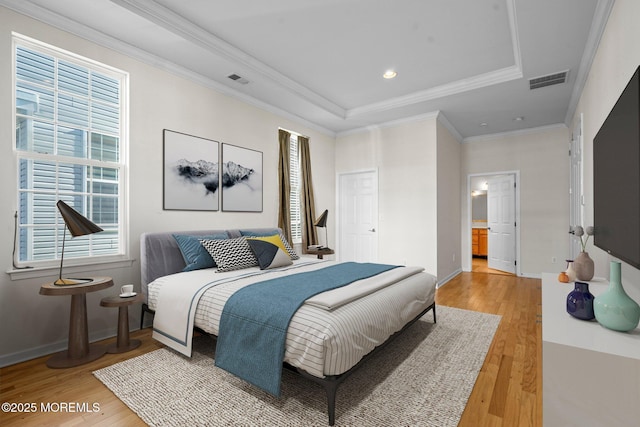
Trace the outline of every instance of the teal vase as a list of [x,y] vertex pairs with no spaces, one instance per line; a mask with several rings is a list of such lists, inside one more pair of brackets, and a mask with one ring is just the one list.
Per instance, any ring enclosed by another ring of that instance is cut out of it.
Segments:
[[612,261],[610,264],[610,283],[608,289],[602,294],[596,297],[594,301],[594,313],[597,321],[603,326],[610,329],[624,332],[632,330],[636,328],[640,320],[640,306],[625,293],[621,281],[621,266],[620,262]]

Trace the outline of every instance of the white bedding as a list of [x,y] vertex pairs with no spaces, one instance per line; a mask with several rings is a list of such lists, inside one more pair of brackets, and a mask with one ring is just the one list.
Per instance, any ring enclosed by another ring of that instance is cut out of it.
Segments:
[[[353,366],[364,356],[434,302],[436,278],[432,275],[422,272],[420,268],[404,267],[388,271],[372,278],[356,282],[343,288],[318,295],[308,300],[292,318],[287,335],[285,361],[318,377],[344,373]],[[284,275],[321,268],[335,263],[331,261],[311,261],[307,258],[295,261],[293,266],[283,269],[260,271],[257,267],[234,272],[216,273],[214,269],[197,270],[161,277],[148,285],[148,303],[150,308],[156,311],[156,319],[166,323],[172,321],[163,319],[162,311],[171,309],[175,296],[168,297],[177,290],[196,289],[212,281],[223,282],[206,290],[200,298],[195,311],[195,326],[217,336],[221,312],[227,299],[237,290],[252,283]],[[387,286],[383,283],[388,279],[395,283]],[[234,276],[245,276],[236,280]]]

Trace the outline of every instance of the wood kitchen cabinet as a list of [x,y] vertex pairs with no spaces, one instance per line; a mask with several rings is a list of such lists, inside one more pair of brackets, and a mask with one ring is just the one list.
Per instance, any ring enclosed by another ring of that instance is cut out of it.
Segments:
[[486,228],[472,228],[472,255],[477,256],[488,256],[488,236]]

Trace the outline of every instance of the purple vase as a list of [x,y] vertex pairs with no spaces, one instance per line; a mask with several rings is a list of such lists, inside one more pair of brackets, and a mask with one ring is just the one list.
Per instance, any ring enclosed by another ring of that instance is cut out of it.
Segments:
[[567,297],[566,308],[567,312],[574,317],[583,320],[591,320],[595,318],[594,309],[594,296],[589,292],[588,283],[584,282],[576,281],[574,290],[569,293]]

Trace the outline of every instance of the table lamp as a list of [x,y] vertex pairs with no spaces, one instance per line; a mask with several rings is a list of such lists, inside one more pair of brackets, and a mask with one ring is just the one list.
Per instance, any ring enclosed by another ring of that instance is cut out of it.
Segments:
[[328,235],[327,226],[326,226],[328,214],[328,210],[325,210],[317,219],[314,224],[317,227],[321,228],[325,228],[325,244],[328,249]]
[[[104,230],[85,217],[61,200],[57,201],[57,207],[65,223],[66,226],[73,238],[74,237],[91,234],[103,231]],[[53,284],[61,286],[74,285],[91,282],[94,279],[88,279],[62,278],[62,272],[65,246],[66,230],[63,234],[63,240],[59,273],[59,277]]]

